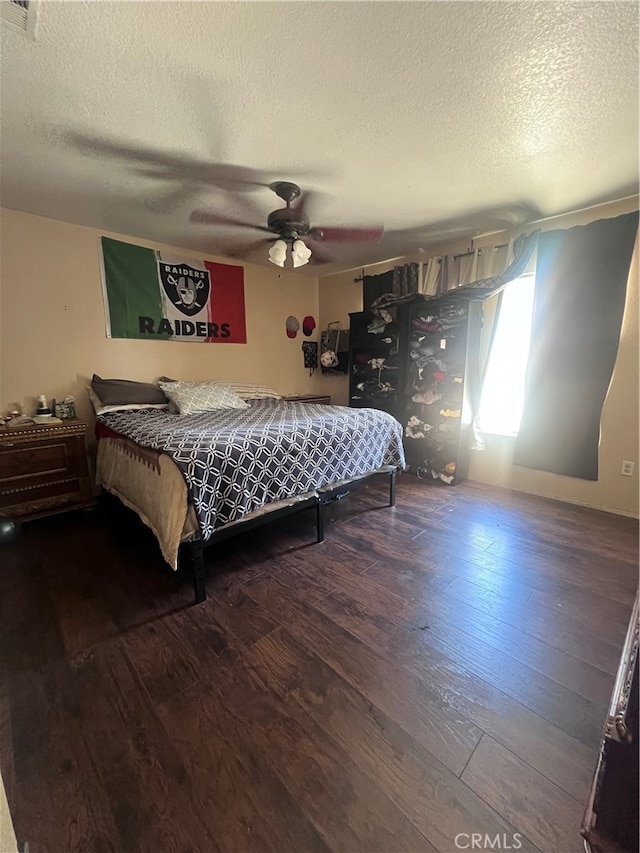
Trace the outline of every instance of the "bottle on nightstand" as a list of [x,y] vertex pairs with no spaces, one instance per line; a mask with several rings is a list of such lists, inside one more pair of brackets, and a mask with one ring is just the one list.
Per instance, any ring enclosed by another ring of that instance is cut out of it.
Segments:
[[48,405],[45,395],[39,395],[36,411],[36,415],[40,417],[45,417],[51,415],[51,410]]

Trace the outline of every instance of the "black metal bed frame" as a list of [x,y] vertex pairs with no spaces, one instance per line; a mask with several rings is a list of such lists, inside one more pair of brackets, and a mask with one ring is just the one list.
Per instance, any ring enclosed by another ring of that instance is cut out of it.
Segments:
[[[306,499],[245,521],[241,523],[223,528],[216,532],[205,542],[201,539],[196,539],[183,545],[186,549],[192,573],[196,604],[204,602],[206,598],[204,555],[204,548],[267,523],[294,513],[300,512],[314,506],[316,510],[316,521],[317,543],[324,541],[324,509],[331,501],[342,499],[353,489],[387,472],[376,472],[315,494]],[[390,477],[389,488],[389,506],[394,506],[396,501],[396,489],[397,469],[392,469],[389,473]]]

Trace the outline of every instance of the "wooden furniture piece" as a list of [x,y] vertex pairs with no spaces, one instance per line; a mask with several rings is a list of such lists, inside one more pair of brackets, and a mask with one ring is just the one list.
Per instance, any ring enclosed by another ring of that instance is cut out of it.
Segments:
[[638,662],[640,627],[639,603],[637,594],[605,724],[599,757],[581,831],[585,841],[586,850],[592,853],[636,853],[639,847],[639,822],[638,799],[639,753]]
[[282,398],[286,401],[295,401],[326,404],[330,404],[331,398],[329,395],[319,395],[309,394],[307,395],[297,395],[285,396]]
[[85,446],[86,422],[76,419],[62,422],[48,425],[31,425],[0,428],[0,513],[13,518],[28,520],[74,509],[93,507],[94,499],[87,463]]

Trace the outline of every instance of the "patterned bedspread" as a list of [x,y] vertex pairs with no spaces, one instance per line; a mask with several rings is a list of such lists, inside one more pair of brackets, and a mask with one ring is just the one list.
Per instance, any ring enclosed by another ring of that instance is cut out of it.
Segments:
[[184,416],[156,410],[111,412],[100,416],[100,421],[111,429],[145,447],[168,453],[184,476],[204,540],[208,539],[218,526],[237,520],[268,503],[306,493],[334,482],[363,475],[386,465],[395,465],[401,469],[405,466],[401,426],[390,414],[374,409],[358,409],[310,403],[255,399],[247,410],[221,410],[204,414]]

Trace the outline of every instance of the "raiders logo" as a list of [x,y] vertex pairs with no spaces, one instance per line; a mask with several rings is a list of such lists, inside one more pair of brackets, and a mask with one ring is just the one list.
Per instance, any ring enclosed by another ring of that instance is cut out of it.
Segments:
[[192,316],[199,313],[207,303],[210,291],[210,283],[209,272],[192,268],[185,264],[173,265],[162,262],[158,262],[159,275],[164,289],[171,302],[185,315]]

